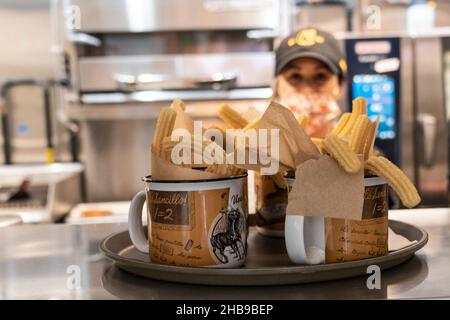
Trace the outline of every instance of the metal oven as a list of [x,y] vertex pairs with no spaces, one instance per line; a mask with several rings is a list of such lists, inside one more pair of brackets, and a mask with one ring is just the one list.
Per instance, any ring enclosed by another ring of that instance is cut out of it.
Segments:
[[242,110],[251,106],[262,107],[270,96],[274,65],[273,45],[274,39],[280,32],[281,1],[269,0],[226,1],[222,0],[132,0],[71,0],[60,11],[67,16],[60,22],[75,22],[61,37],[64,62],[64,71],[70,80],[71,86],[65,93],[66,111],[69,117],[79,122],[81,131],[81,157],[85,163],[88,201],[96,201],[129,199],[132,194],[141,188],[140,177],[150,173],[150,144],[157,114],[175,98],[184,99],[188,105],[187,111],[195,118],[212,121],[216,115],[215,108],[225,101]]

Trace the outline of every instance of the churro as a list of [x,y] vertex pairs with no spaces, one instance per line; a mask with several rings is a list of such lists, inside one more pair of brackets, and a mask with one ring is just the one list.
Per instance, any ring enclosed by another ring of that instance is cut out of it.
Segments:
[[195,152],[201,154],[202,154],[204,148],[214,141],[204,139],[200,142],[193,139],[187,143],[185,141],[181,140],[182,141],[176,140],[172,140],[171,136],[166,136],[168,137],[163,138],[161,145],[162,149],[162,151],[167,152],[172,150],[176,145],[181,144],[184,146],[189,147]]
[[156,155],[161,155],[161,144],[164,138],[171,135],[172,131],[174,127],[176,117],[176,113],[173,109],[169,108],[163,108],[160,113],[157,120],[156,127],[153,140],[153,150]]
[[351,113],[347,113],[349,112],[342,114],[342,115],[338,122],[330,134],[339,135],[340,133],[347,123],[351,115]]
[[350,134],[359,115],[358,113],[354,113],[352,112],[348,120],[343,129],[339,132],[338,136],[342,137]]
[[[225,129],[218,125],[211,125],[205,130],[204,131],[210,130],[214,130],[219,131],[222,138],[222,145],[226,145],[226,133]],[[215,137],[216,136],[212,135],[210,140],[213,141],[215,141]]]
[[417,206],[421,200],[416,188],[404,173],[404,172],[386,158],[379,156],[371,156],[365,163],[365,168],[382,178],[390,185],[399,196],[402,202],[405,207],[410,208]]
[[366,114],[367,112],[367,104],[365,99],[361,97],[357,97],[352,101],[353,109],[354,110],[360,114]]
[[172,141],[171,136],[167,136],[169,137],[164,137],[162,141],[161,146],[162,152],[169,152],[179,143],[183,143],[177,140],[173,140]]
[[320,152],[322,155],[323,153],[322,144],[323,140],[322,138],[318,138],[312,137],[311,140],[316,146]]
[[[209,152],[205,152],[205,148],[209,146],[214,143],[214,152],[218,151],[223,154],[219,158],[226,159],[226,152],[217,144],[211,140],[205,139],[200,141],[193,139],[187,142],[183,141],[172,141],[170,136],[164,138],[162,144],[162,151],[166,156],[166,158],[170,158],[171,153],[174,147],[180,144],[184,148],[188,148],[191,152],[191,156],[194,156],[196,154],[202,156],[202,159],[204,159],[205,163],[215,163],[215,154],[213,155]],[[193,159],[190,160],[194,161]]]
[[262,116],[260,116],[258,117],[251,122],[246,125],[243,129],[244,131],[250,129],[256,129],[258,127],[261,120]]
[[234,176],[242,174],[245,171],[233,165],[227,164],[212,164],[207,167],[205,171],[207,172],[214,173],[218,174],[222,176]]
[[176,99],[172,102],[171,106],[174,110],[184,112],[186,109],[185,103],[180,99]]
[[306,128],[309,122],[309,117],[305,115],[299,115],[297,118],[297,120],[301,128],[302,127],[303,129],[307,129]]
[[352,151],[347,143],[335,135],[329,135],[323,140],[322,145],[325,151],[329,153],[331,157],[335,159],[338,163],[346,172],[351,173],[357,173],[361,168],[361,162],[358,158],[356,154]]
[[220,108],[219,107],[218,114],[220,117],[225,123],[225,124],[231,128],[237,129],[241,129],[248,125],[248,121],[245,119],[237,112],[233,109],[227,104],[223,104]]
[[364,114],[366,114],[366,102],[364,98],[357,98],[352,101],[352,103],[353,107],[351,115],[344,127],[339,133],[338,135],[342,137],[351,134],[357,119],[359,115]]
[[363,150],[364,159],[367,160],[372,151],[374,143],[376,138],[379,122],[379,117],[377,117],[374,123],[371,124],[371,127],[369,133],[367,137],[366,143]]
[[364,147],[366,143],[367,138],[372,128],[372,124],[369,118],[364,114],[360,114],[355,123],[354,129],[352,130],[349,143],[351,150],[357,154],[364,154]]

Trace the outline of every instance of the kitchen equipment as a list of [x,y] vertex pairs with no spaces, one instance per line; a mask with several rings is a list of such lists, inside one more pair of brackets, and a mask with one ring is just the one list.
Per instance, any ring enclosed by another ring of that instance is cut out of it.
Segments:
[[381,270],[392,268],[410,259],[416,251],[425,246],[428,240],[428,235],[424,230],[403,222],[391,220],[389,224],[393,231],[415,243],[391,252],[386,256],[356,261],[332,264],[300,266],[292,265],[287,255],[283,239],[268,238],[257,234],[255,229],[251,228],[248,243],[249,249],[247,261],[243,268],[232,269],[196,268],[160,265],[149,262],[149,256],[139,252],[132,246],[128,231],[119,232],[108,237],[101,242],[100,249],[103,254],[114,261],[119,268],[144,277],[168,281],[195,284],[233,286],[277,285],[307,283],[347,278],[362,275],[366,275],[368,266],[373,265],[379,266]]
[[[5,81],[0,85],[0,102],[2,103],[1,118],[1,130],[3,143],[4,163],[8,165],[15,163],[34,162],[32,158],[25,156],[27,149],[32,150],[36,150],[39,145],[30,141],[28,143],[24,142],[34,138],[26,137],[29,132],[34,130],[30,127],[37,127],[36,120],[36,114],[32,111],[28,111],[31,117],[27,115],[27,119],[18,119],[18,113],[15,109],[16,105],[11,100],[11,91],[17,87],[36,87],[42,90],[44,112],[45,146],[45,158],[47,163],[55,162],[55,139],[53,119],[54,119],[51,100],[51,91],[54,87],[67,86],[67,81],[62,79],[58,80],[50,79],[25,78]],[[76,143],[75,137],[72,133],[70,137],[72,156],[72,161],[76,161],[77,157],[77,152],[74,146]],[[36,151],[31,153],[31,157],[35,156]]]
[[[59,56],[65,63],[60,66],[71,85],[64,93],[67,116],[78,121],[80,126],[81,156],[86,165],[87,201],[128,200],[140,187],[138,178],[151,173],[148,145],[151,140],[158,111],[176,97],[186,100],[188,114],[209,124],[217,120],[217,107],[225,101],[242,113],[251,105],[263,111],[271,94],[270,84],[273,74],[273,47],[277,40],[296,28],[307,25],[330,28],[339,39],[347,55],[349,73],[347,91],[339,105],[349,106],[349,100],[362,94],[371,100],[370,112],[372,116],[381,115],[383,119],[377,146],[413,180],[422,196],[422,206],[449,206],[448,183],[449,168],[447,119],[450,112],[446,111],[448,84],[445,58],[449,51],[448,43],[450,20],[447,1],[434,1],[435,29],[422,34],[407,34],[408,2],[376,0],[355,2],[351,8],[338,1],[248,1],[194,0],[187,2],[182,0],[140,1],[74,0],[58,4],[67,19],[59,19],[58,31],[64,29]],[[324,24],[328,16],[321,12],[334,12],[332,22]],[[381,108],[372,98],[373,93],[383,101]],[[113,188],[104,188],[96,183],[100,179]],[[77,22],[70,26],[60,24]],[[381,91],[375,88],[388,88]]]
[[[450,3],[446,0],[425,1],[405,0],[366,0],[362,1],[353,1],[352,30],[358,33],[381,33],[385,34],[394,33],[402,33],[406,32],[409,24],[414,23],[418,26],[421,26],[423,30],[427,24],[431,22],[432,26],[439,28],[442,27],[448,27],[450,24]],[[418,18],[411,15],[411,8],[414,5],[422,5],[423,7],[416,11],[418,14]],[[417,18],[417,21],[411,21],[410,18]]]
[[0,215],[0,228],[5,227],[7,227],[13,225],[17,225],[22,223],[22,220],[20,216],[12,214],[8,215]]
[[328,32],[332,33],[350,31],[351,29],[351,16],[352,12],[351,7],[348,1],[336,0],[295,0],[295,5],[293,21],[295,30],[308,27],[316,27]]
[[450,49],[450,32],[445,29],[438,29],[432,32],[420,35],[394,34],[388,36],[362,36],[348,33],[343,39],[345,44],[348,69],[347,87],[348,91],[348,101],[356,97],[363,96],[368,102],[368,115],[373,119],[380,116],[380,124],[375,146],[402,169],[414,182],[422,198],[421,206],[432,207],[449,206],[448,184],[449,166],[448,114],[446,96],[450,90],[450,83],[444,75],[449,67],[444,60]]
[[415,119],[414,134],[414,152],[416,184],[423,200],[423,206],[449,206],[449,172],[450,158],[448,122],[449,117],[448,100],[450,89],[450,80],[444,76],[450,69],[450,65],[445,61],[450,51],[450,32],[446,31],[416,37],[413,41],[414,68],[413,73],[414,79],[412,91],[414,100]]
[[[348,86],[349,100],[359,97],[365,98],[368,104],[368,115],[373,121],[378,116],[380,117],[376,145],[387,157],[397,164],[400,164],[401,147],[411,147],[407,144],[401,145],[400,132],[401,120],[401,113],[412,112],[412,105],[407,106],[402,98],[406,95],[410,95],[410,92],[401,90],[407,79],[401,79],[400,58],[400,38],[394,37],[390,38],[378,37],[364,37],[366,38],[346,39],[345,45],[348,69]],[[403,69],[409,67],[405,58],[402,64]]]
[[120,104],[136,102],[166,102],[176,98],[188,100],[247,99],[261,99],[271,95],[269,90],[260,90],[269,88],[273,62],[272,41],[279,31],[279,2],[274,0],[254,1],[219,1],[195,0],[188,2],[179,0],[159,1],[117,1],[113,3],[103,0],[90,1],[82,0],[71,0],[68,9],[75,7],[81,12],[79,28],[67,31],[66,40],[68,72],[70,77],[76,104],[88,107],[100,104]]
[[[281,32],[281,2],[276,0],[239,0],[235,1],[199,0],[164,0],[109,1],[103,0],[71,0],[61,6],[60,12],[67,19],[60,19],[58,28],[66,31],[59,46],[64,49],[60,56],[65,64],[59,69],[64,69],[71,86],[65,93],[67,115],[80,123],[82,158],[86,166],[86,177],[88,201],[119,201],[129,199],[139,188],[139,178],[150,173],[150,154],[145,147],[151,141],[157,115],[160,109],[176,98],[185,100],[188,106],[187,112],[196,119],[212,122],[217,119],[216,110],[224,101],[244,112],[249,106],[266,107],[265,100],[272,95],[271,84],[274,64],[273,41]],[[104,186],[114,186],[106,190],[97,184],[100,179]],[[61,24],[76,21],[71,27]]]
[[[80,186],[80,175],[83,170],[83,166],[78,163],[52,163],[54,164],[20,165],[8,165],[0,166],[0,216],[18,215],[24,223],[36,223],[56,221],[69,213],[70,209],[77,203],[81,201]],[[17,192],[18,186],[23,185],[24,181],[28,181],[26,189],[21,192]],[[22,193],[22,196],[11,197],[13,194],[17,195]]]
[[[75,225],[82,224],[114,223],[128,223],[128,214],[130,205],[130,201],[120,201],[118,202],[107,202],[85,203],[78,204],[71,210],[69,215],[64,222]],[[146,208],[143,209],[143,220],[145,224],[147,220]],[[95,212],[101,213],[96,216]],[[94,214],[88,214],[93,212]]]

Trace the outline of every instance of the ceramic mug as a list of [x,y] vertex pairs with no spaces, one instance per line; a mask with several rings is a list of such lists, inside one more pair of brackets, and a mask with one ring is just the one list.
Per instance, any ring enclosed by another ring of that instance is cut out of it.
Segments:
[[290,178],[284,178],[289,188],[279,188],[269,175],[262,175],[256,171],[255,173],[254,183],[255,187],[256,205],[255,207],[256,211],[256,228],[261,235],[272,237],[284,237],[285,221],[288,198],[288,192],[290,189],[294,180]]
[[285,225],[285,241],[288,254],[291,261],[297,264],[310,264],[331,263],[358,260],[388,254],[388,186],[380,177],[369,177],[364,179],[364,199],[363,212],[361,221],[313,216],[307,216],[287,215]]
[[[195,267],[213,267],[230,268],[242,266],[246,258],[248,227],[247,175],[219,179],[184,181],[157,181],[147,177],[143,179],[145,186],[145,191],[141,191],[135,195],[131,203],[128,220],[130,237],[137,250],[149,254],[152,262],[171,265]],[[147,203],[148,227],[148,239],[145,234],[142,222],[142,209],[145,202]]]

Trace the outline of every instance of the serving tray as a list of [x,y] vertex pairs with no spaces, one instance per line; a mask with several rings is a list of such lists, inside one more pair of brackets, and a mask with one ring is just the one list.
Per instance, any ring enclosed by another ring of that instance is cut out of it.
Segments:
[[194,284],[232,286],[247,286],[292,284],[309,283],[347,278],[367,274],[367,266],[372,265],[378,265],[382,271],[394,267],[408,260],[428,242],[428,234],[422,229],[400,221],[390,220],[389,227],[396,233],[406,238],[413,243],[394,251],[390,251],[387,255],[363,260],[329,264],[315,265],[295,265],[289,260],[283,239],[266,237],[259,234],[254,227],[250,228],[248,240],[248,254],[245,266],[234,269],[198,268],[163,265],[150,262],[148,254],[141,253],[135,249],[131,242],[128,231],[119,232],[109,236],[100,243],[100,250],[105,256],[113,260],[118,267],[133,274],[149,278],[173,282]]

